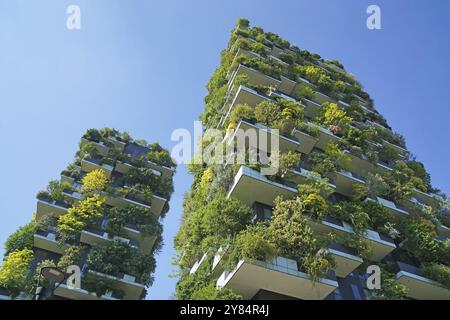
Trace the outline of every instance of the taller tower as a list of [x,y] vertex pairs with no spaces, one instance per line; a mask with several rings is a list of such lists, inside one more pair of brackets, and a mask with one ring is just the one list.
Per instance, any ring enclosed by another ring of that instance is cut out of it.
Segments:
[[[260,163],[238,164],[230,160],[224,164],[191,165],[190,169],[195,176],[192,188],[185,198],[182,226],[176,238],[176,246],[179,252],[178,263],[183,274],[176,288],[179,299],[404,299],[450,299],[450,274],[449,217],[445,197],[431,186],[430,177],[422,164],[409,154],[402,136],[394,132],[375,108],[373,101],[351,74],[336,60],[327,60],[291,44],[277,35],[249,25],[248,20],[240,19],[233,31],[227,49],[222,52],[221,64],[209,82],[205,109],[200,118],[207,128],[219,128],[225,137],[220,143],[233,146],[238,131],[245,132],[248,139],[261,131],[278,141],[279,151],[269,155],[279,160],[279,169],[276,175],[262,175]],[[378,274],[377,269],[369,266],[378,266],[381,271],[382,289],[373,290],[367,272]],[[203,140],[204,147],[210,145],[214,139]]]
[[72,273],[75,268],[68,266],[79,266],[81,273],[81,282],[79,286],[74,282],[67,283],[67,279],[52,292],[50,285],[41,278],[42,291],[40,299],[102,299],[107,300],[128,299],[132,300],[145,298],[147,289],[153,282],[152,274],[156,265],[154,254],[160,249],[162,242],[162,227],[161,220],[169,209],[169,201],[173,190],[172,177],[175,171],[175,165],[168,152],[156,143],[150,144],[142,140],[135,140],[127,134],[107,128],[101,130],[89,129],[83,136],[73,162],[62,172],[60,179],[51,181],[46,190],[38,193],[36,211],[31,222],[9,237],[5,245],[6,253],[0,272],[1,298],[6,299],[31,299],[42,267],[55,267],[61,271]]

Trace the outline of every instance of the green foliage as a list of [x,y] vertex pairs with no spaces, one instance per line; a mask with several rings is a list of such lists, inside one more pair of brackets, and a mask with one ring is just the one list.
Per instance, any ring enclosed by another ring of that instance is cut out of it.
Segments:
[[97,219],[103,216],[104,206],[106,200],[96,193],[94,195],[78,202],[76,205],[68,209],[67,213],[61,215],[58,219],[58,229],[62,242],[70,240],[77,235],[88,225],[92,223]]
[[201,288],[193,293],[191,299],[194,300],[241,300],[241,296],[238,295],[233,292],[229,289],[226,288],[222,289],[216,289],[214,283],[211,283]]
[[239,18],[237,21],[236,25],[241,28],[248,28],[250,25],[249,20],[244,18]]
[[370,217],[368,213],[366,213],[360,205],[356,203],[350,202],[340,202],[330,207],[330,214],[335,217],[352,224],[353,228],[356,233],[360,235],[364,232],[369,228],[370,221]]
[[404,248],[414,260],[414,257],[419,262],[424,263],[433,262],[437,260],[438,245],[436,229],[434,225],[431,221],[421,218],[417,220],[409,220],[406,224],[404,232],[407,241],[405,243]]
[[14,251],[20,251],[26,249],[32,249],[34,242],[34,235],[39,227],[39,223],[33,221],[20,228],[14,233],[8,237],[5,243],[5,256]]
[[276,248],[270,239],[267,227],[262,224],[258,224],[249,226],[238,234],[232,243],[231,247],[228,251],[227,257],[229,261],[227,265],[232,269],[240,259],[247,258],[262,261],[269,261],[276,256]]
[[88,173],[82,178],[82,191],[83,193],[88,195],[97,192],[97,193],[103,191],[106,187],[108,183],[108,179],[104,171],[105,170],[98,169],[100,170],[95,170]]
[[230,236],[236,235],[250,223],[252,216],[252,212],[250,208],[244,205],[237,200],[232,198],[228,198],[223,192],[217,192],[211,200],[206,202],[206,195],[198,194],[185,202],[184,207],[185,211],[188,215],[183,222],[181,227],[175,239],[175,247],[180,250],[184,249],[184,253],[181,261],[179,262],[181,266],[187,266],[199,255],[209,250],[216,250],[226,242]]
[[340,133],[344,132],[348,124],[354,120],[347,115],[346,111],[339,107],[337,104],[333,103],[326,102],[321,105],[319,112],[320,116],[316,119],[320,124],[328,126],[330,130],[334,133]]
[[146,237],[157,236],[162,233],[162,226],[155,215],[151,214],[149,210],[141,206],[130,205],[125,207],[114,207],[109,212],[108,219],[108,223],[106,231],[109,233],[120,236],[125,234],[124,229],[125,225],[130,224],[137,227],[140,232]]
[[156,264],[153,255],[149,254],[143,254],[138,250],[131,247],[127,244],[117,240],[109,242],[107,245],[92,248],[87,260],[89,265],[90,269],[100,272],[112,275],[116,275],[122,273],[134,276],[147,286],[151,285],[154,279],[149,275],[154,271]]
[[426,277],[438,282],[445,286],[446,288],[450,290],[450,267],[446,265],[440,264],[431,264],[424,267],[423,266],[423,271]]
[[57,264],[57,267],[61,270],[66,271],[69,266],[74,265],[78,265],[80,264],[82,260],[81,253],[82,247],[80,246],[69,246],[64,252],[64,253],[59,260]]
[[250,119],[254,119],[255,109],[246,104],[239,104],[235,106],[230,114],[228,122],[228,129],[233,129],[237,127],[237,125],[242,118]]
[[158,143],[154,143],[148,146],[149,150],[148,154],[147,155],[148,160],[149,160],[157,164],[169,167],[175,167],[176,165],[174,161],[171,157],[168,151],[160,146]]
[[0,271],[0,287],[3,287],[10,291],[14,295],[16,295],[22,290],[26,287],[28,281],[29,281],[28,277],[29,267],[32,261],[33,257],[33,251],[29,249],[22,249],[24,250],[14,251],[9,253],[9,254],[3,262]]
[[374,298],[378,300],[403,300],[407,298],[408,293],[407,288],[403,285],[397,282],[393,275],[389,273],[385,270],[382,270],[381,276],[382,278],[381,289],[374,292],[375,293]]

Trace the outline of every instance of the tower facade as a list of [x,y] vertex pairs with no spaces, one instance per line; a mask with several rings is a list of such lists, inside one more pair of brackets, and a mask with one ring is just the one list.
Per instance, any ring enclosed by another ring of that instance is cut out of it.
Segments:
[[[31,222],[9,237],[5,245],[6,252],[0,275],[0,284],[3,299],[37,299],[34,295],[42,267],[52,267],[66,273],[66,279],[60,285],[48,283],[42,276],[39,282],[42,289],[39,299],[103,299],[107,300],[126,299],[132,300],[145,298],[147,289],[153,282],[152,274],[156,265],[154,255],[162,246],[162,219],[169,208],[169,201],[173,190],[172,177],[175,171],[175,165],[168,152],[156,143],[150,144],[142,140],[135,140],[127,134],[106,128],[100,130],[90,129],[83,135],[73,162],[61,174],[60,179],[51,181],[46,190],[37,193],[37,208]],[[78,268],[81,281],[77,281]]]
[[[208,83],[208,93],[201,119],[207,129],[218,129],[224,139],[207,138],[202,141],[203,151],[212,145],[231,147],[235,151],[227,154],[225,162],[195,162],[189,166],[195,178],[191,189],[185,196],[183,222],[175,241],[182,278],[177,285],[177,298],[183,299],[450,299],[450,273],[449,218],[446,197],[431,186],[430,177],[423,165],[410,154],[401,135],[395,133],[375,107],[373,101],[351,74],[336,60],[325,60],[318,55],[294,46],[277,35],[249,25],[248,20],[240,19],[234,29],[227,48],[222,52],[220,65]],[[262,155],[267,156],[279,168],[275,174],[263,174],[261,169],[269,165]],[[243,153],[235,148],[241,135],[247,148]],[[245,163],[236,161],[236,154],[244,155]],[[276,141],[276,150],[270,146],[270,141]],[[249,161],[256,152],[258,161]],[[377,276],[381,279],[381,287],[377,288]]]

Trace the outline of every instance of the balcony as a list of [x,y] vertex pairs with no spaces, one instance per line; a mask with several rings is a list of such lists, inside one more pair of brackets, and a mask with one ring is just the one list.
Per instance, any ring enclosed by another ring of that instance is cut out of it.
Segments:
[[140,250],[145,253],[150,253],[152,250],[156,240],[156,237],[151,237],[145,236],[140,232],[136,226],[129,224],[125,224],[124,229],[125,236],[126,238],[131,240],[132,242],[138,244],[135,246],[139,246]]
[[201,259],[196,261],[192,267],[190,271],[190,274],[194,274],[203,263],[204,262],[207,260],[208,254],[209,253],[205,253],[201,258]]
[[[348,235],[354,234],[353,228],[350,224],[330,216],[322,221],[315,221],[311,219],[307,221],[309,225],[313,231],[318,234],[325,235],[329,234],[330,232],[335,234],[340,237]],[[372,257],[375,261],[379,261],[381,260],[396,248],[394,241],[390,238],[384,235],[372,230],[366,230],[363,236],[369,243],[372,249]]]
[[360,178],[357,174],[347,171],[341,169],[341,170],[336,172],[335,178],[336,188],[338,192],[344,195],[348,196],[352,196],[353,192],[353,189],[355,184],[363,185],[366,183],[365,182],[361,176]]
[[136,191],[137,195],[133,196],[133,195],[120,196],[104,194],[106,199],[106,203],[111,206],[125,207],[131,205],[139,206],[143,207],[147,209],[156,216],[159,216],[163,210],[167,199],[164,198],[156,194],[152,194],[151,203],[149,203],[139,198],[140,191]]
[[395,149],[399,154],[399,155],[404,156],[408,154],[410,152],[404,148],[396,144],[391,143],[385,140],[383,140],[382,143],[383,144],[391,147]]
[[283,76],[281,76],[281,82],[278,87],[278,90],[283,93],[288,95],[292,94],[293,91],[297,84],[296,81],[290,79]]
[[334,243],[326,250],[334,259],[336,263],[335,272],[338,277],[345,278],[359,266],[363,263],[363,259],[357,255],[356,250],[347,247],[337,243]]
[[318,102],[305,98],[301,99],[305,102],[304,107],[306,112],[306,116],[311,119],[315,118],[318,114],[319,110],[321,106]]
[[238,199],[249,206],[252,206],[254,202],[259,202],[270,206],[274,206],[274,201],[276,197],[281,196],[286,199],[294,197],[297,193],[297,189],[285,185],[277,182],[272,181],[258,172],[242,165],[234,179],[234,182],[228,194],[228,197],[233,197]]
[[318,127],[320,133],[319,134],[319,139],[317,143],[316,142],[316,147],[324,151],[328,143],[337,143],[341,141],[341,138],[336,135],[329,130],[323,127]]
[[114,137],[107,137],[106,140],[112,144],[118,151],[123,151],[127,143],[123,141],[121,141]]
[[298,151],[305,154],[309,154],[313,149],[317,143],[319,139],[308,134],[308,133],[301,131],[297,129],[294,129],[292,133],[293,136],[299,141],[299,145],[297,148]]
[[82,138],[81,140],[81,144],[82,146],[86,144],[92,144],[96,147],[98,154],[104,157],[105,157],[108,155],[109,151],[109,146],[102,142],[87,140],[89,139]]
[[321,104],[322,104],[326,102],[335,103],[335,100],[330,97],[322,92],[316,91],[315,94],[314,100]]
[[245,142],[247,150],[250,147],[258,147],[258,149],[267,152],[272,152],[272,143],[274,142],[278,143],[278,149],[280,152],[293,151],[297,150],[301,144],[294,138],[290,138],[280,134],[276,134],[272,129],[264,125],[258,123],[254,124],[247,120],[241,120],[237,126],[233,134],[229,138],[228,143],[229,143],[235,140],[240,141],[240,136],[236,136],[239,131],[243,134],[243,138],[250,140],[250,146]]
[[264,74],[263,73],[259,71],[245,66],[241,64],[240,64],[236,70],[235,72],[235,76],[241,75],[245,75],[247,76],[249,81],[248,83],[253,86],[263,86],[279,88],[278,87],[282,81],[279,80]]
[[75,289],[69,288],[66,284],[62,284],[57,288],[55,290],[53,295],[72,300],[119,300],[119,297],[115,297],[114,293],[110,292],[106,293],[106,294],[99,297],[93,292],[88,292],[82,284],[80,289]]
[[447,289],[440,284],[432,280],[425,277],[422,271],[418,268],[408,264],[400,262],[397,262],[398,271],[395,277],[398,282],[406,287],[408,291],[408,297],[415,299],[422,300],[450,300],[450,290]]
[[114,169],[114,167],[108,164],[103,164],[98,160],[91,159],[85,157],[81,162],[81,170],[85,172],[90,172],[96,170],[103,170],[108,178],[110,178]]
[[66,213],[69,207],[68,205],[64,203],[51,200],[40,199],[37,202],[36,218],[39,220],[45,216],[50,216],[57,217]]
[[381,205],[386,208],[389,212],[395,216],[402,216],[409,215],[409,214],[406,210],[406,209],[399,205],[396,205],[395,203],[380,197],[376,197],[375,199],[369,198],[365,201],[373,201]]
[[79,192],[72,190],[64,190],[63,193],[63,195],[67,197],[67,198],[72,200],[74,203],[78,203],[78,202],[83,200],[84,198],[84,196]]
[[361,154],[357,154],[353,151],[346,149],[342,151],[350,157],[351,163],[350,161],[349,167],[348,169],[355,173],[359,175],[364,175],[368,172],[372,172],[375,168],[373,164],[365,155]]
[[[285,179],[294,183],[297,185],[306,183],[311,180],[319,181],[323,178],[318,174],[314,174],[310,171],[304,168],[300,167],[296,168],[298,169],[292,170],[291,170],[285,178]],[[328,186],[336,190],[336,186],[333,181],[328,182]]]
[[110,237],[108,233],[103,230],[98,229],[94,228],[90,228],[87,230],[82,230],[80,238],[80,242],[87,244],[91,246],[99,246],[104,245],[111,241],[118,240],[126,243],[130,245],[131,247],[138,248],[138,244],[135,241],[121,237],[117,236]]
[[276,257],[272,262],[266,262],[249,259],[244,259],[240,261],[232,272],[224,271],[217,281],[216,288],[229,288],[246,300],[253,298],[260,289],[266,290],[299,299],[312,300],[321,300],[326,297],[338,287],[338,283],[334,279],[328,278],[319,278],[314,283],[309,275],[298,270],[296,261],[280,257]]
[[55,231],[44,231],[38,230],[34,235],[34,247],[59,254],[63,254],[64,253],[64,249],[57,240],[57,236]]
[[141,296],[142,293],[145,288],[146,287],[142,284],[133,276],[125,274],[121,274],[114,276],[92,270],[87,270],[86,278],[92,277],[101,278],[107,279],[112,281],[112,285],[114,289],[121,290],[124,292],[123,300],[138,300]]
[[264,101],[271,101],[270,99],[265,96],[260,94],[256,91],[252,89],[242,85],[240,85],[232,102],[231,103],[226,115],[225,120],[229,115],[235,106],[241,104],[246,104],[250,106],[254,107],[258,104]]
[[413,193],[413,197],[414,197],[419,201],[424,204],[433,207],[438,206],[440,202],[443,199],[438,195],[424,192],[414,188]]
[[448,238],[450,238],[450,228],[442,224],[440,224],[437,228],[438,234],[442,236],[444,236]]

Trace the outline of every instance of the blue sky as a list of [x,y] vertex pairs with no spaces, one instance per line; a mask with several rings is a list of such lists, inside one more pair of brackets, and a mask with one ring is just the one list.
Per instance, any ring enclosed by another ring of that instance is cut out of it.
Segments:
[[[169,138],[175,128],[193,129],[193,124],[203,109],[206,83],[219,63],[220,52],[226,45],[237,17],[246,17],[255,25],[279,34],[292,43],[331,59],[338,59],[360,80],[392,127],[406,137],[408,148],[424,163],[431,174],[433,184],[447,193],[450,189],[450,177],[448,166],[450,159],[448,122],[450,118],[450,109],[445,94],[450,88],[450,22],[448,18],[450,2],[446,0],[422,1],[403,0],[389,1],[341,0],[244,1],[188,0],[179,1],[73,0],[42,0],[38,1],[0,0],[0,167],[2,171],[0,186],[0,243],[19,226],[28,222],[36,206],[35,195],[69,163],[76,151],[79,138],[88,127],[112,127],[130,132],[134,137],[159,142],[170,149],[174,144]],[[176,279],[168,277],[174,270],[171,261],[174,253],[172,239],[178,229],[183,195],[193,180],[180,165],[175,178],[175,191],[171,203],[171,209],[164,222],[165,247],[157,258],[156,283],[149,290],[149,299],[166,299],[173,293]],[[369,4],[378,4],[382,11],[382,30],[371,31],[366,28],[366,9]],[[75,3],[81,7],[82,29],[78,31],[66,30],[66,7]]]

